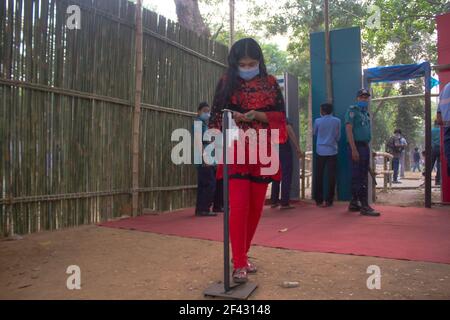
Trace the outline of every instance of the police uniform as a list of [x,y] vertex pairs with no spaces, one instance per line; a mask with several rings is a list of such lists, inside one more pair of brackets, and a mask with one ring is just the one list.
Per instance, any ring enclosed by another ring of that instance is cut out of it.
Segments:
[[348,110],[345,116],[345,122],[352,125],[353,136],[360,158],[358,162],[352,161],[352,154],[350,144],[348,147],[348,153],[351,163],[351,181],[352,201],[356,201],[359,200],[363,206],[368,204],[368,176],[370,161],[370,153],[369,144],[371,140],[371,127],[370,116],[368,112],[353,104]]

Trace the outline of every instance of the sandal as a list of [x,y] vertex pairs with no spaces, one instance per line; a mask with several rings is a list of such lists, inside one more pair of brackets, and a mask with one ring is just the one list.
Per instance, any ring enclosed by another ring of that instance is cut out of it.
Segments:
[[247,273],[251,273],[252,274],[257,272],[257,268],[255,264],[254,264],[249,261],[248,260],[247,267]]
[[233,271],[233,275],[232,275],[234,283],[246,283],[248,280],[247,272],[247,268],[238,268]]
[[[249,261],[248,260],[246,269],[247,273],[257,273],[257,269],[256,265]],[[231,263],[233,263],[233,259],[231,259]]]

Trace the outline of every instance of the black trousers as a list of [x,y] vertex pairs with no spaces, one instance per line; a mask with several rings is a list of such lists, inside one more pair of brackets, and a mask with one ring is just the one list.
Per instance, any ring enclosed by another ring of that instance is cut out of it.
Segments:
[[328,189],[326,202],[331,203],[333,202],[335,193],[336,176],[337,160],[337,155],[329,156],[323,156],[317,155],[317,176],[316,174],[317,179],[315,185],[316,186],[315,191],[315,198],[317,203],[322,203],[324,199],[323,194],[323,189],[324,189],[323,185],[325,166],[328,170]]
[[198,166],[197,169],[198,177],[197,198],[196,207],[196,211],[200,211],[207,212],[209,211],[214,199],[215,191],[216,187],[215,170],[213,166]]
[[223,209],[224,204],[223,195],[223,179],[219,179],[221,180],[216,180],[216,185],[214,198],[213,205],[213,211],[222,211]]
[[351,179],[352,201],[360,201],[362,206],[368,206],[368,176],[370,164],[370,149],[368,143],[362,142],[355,142],[359,156],[359,161],[352,161],[352,154],[350,146],[348,144],[348,157],[351,164]]
[[281,180],[281,202],[280,199],[280,182],[276,181],[272,182],[271,197],[271,203],[274,204],[280,203],[283,207],[289,205],[292,180],[293,160],[293,155],[292,148],[289,141],[284,144],[279,144],[279,158],[281,166],[281,171],[282,175]]

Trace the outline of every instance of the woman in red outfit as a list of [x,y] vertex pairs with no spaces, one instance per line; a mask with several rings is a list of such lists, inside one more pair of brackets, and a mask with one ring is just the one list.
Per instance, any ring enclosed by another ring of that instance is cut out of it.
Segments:
[[[228,68],[226,73],[220,80],[217,86],[214,99],[209,127],[221,130],[223,109],[233,110],[233,117],[242,134],[252,129],[256,132],[257,149],[254,149],[253,140],[247,137],[238,140],[245,145],[245,162],[238,162],[238,141],[234,141],[232,147],[235,151],[233,161],[228,161],[230,217],[230,235],[234,266],[233,277],[234,282],[242,283],[247,281],[247,274],[256,272],[256,267],[248,259],[247,254],[260,219],[265,199],[268,184],[273,181],[280,181],[279,160],[275,161],[277,166],[271,173],[264,170],[273,165],[262,159],[259,153],[254,151],[265,150],[270,157],[273,143],[284,143],[287,139],[285,108],[283,96],[275,77],[267,74],[262,51],[257,42],[249,37],[238,41],[231,48],[228,58]],[[217,178],[222,178],[223,172],[223,165],[218,165]],[[248,156],[257,154],[256,162],[250,160]],[[259,139],[266,132],[268,139]]]

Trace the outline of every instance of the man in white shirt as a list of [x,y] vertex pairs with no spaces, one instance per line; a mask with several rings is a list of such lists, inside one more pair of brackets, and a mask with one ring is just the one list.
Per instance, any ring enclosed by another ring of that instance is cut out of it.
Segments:
[[440,95],[439,101],[439,105],[437,111],[437,123],[443,127],[444,133],[444,153],[446,158],[447,164],[447,175],[450,176],[450,83],[447,83],[444,88]]

